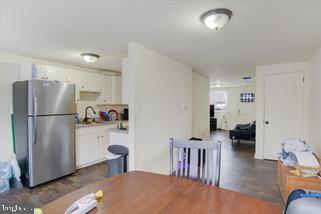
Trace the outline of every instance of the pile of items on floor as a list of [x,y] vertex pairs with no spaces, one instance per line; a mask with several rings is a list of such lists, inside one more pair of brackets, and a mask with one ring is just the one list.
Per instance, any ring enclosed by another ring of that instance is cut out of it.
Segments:
[[295,170],[291,170],[290,172],[296,175],[304,177],[317,177],[321,179],[320,170],[321,172],[320,164],[320,160],[313,149],[309,145],[303,141],[299,139],[295,138],[290,138],[283,141],[282,146],[282,150],[280,154],[280,159],[285,166],[290,166],[295,168]]
[[0,193],[4,193],[9,191],[10,189],[10,187],[18,187],[18,188],[22,187],[22,185],[20,179],[21,172],[16,159],[14,155],[9,162],[6,162],[0,161]]

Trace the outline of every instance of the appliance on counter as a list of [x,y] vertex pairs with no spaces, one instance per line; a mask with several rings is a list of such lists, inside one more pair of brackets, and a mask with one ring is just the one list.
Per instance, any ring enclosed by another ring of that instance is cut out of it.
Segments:
[[123,120],[126,121],[128,121],[129,118],[128,113],[128,108],[124,108]]
[[217,118],[215,118],[215,107],[214,105],[210,105],[210,131],[217,131]]
[[213,117],[214,119],[215,115],[215,106],[214,105],[210,105],[210,117]]
[[13,105],[16,155],[21,171],[22,182],[26,187],[31,188],[49,181],[75,172],[75,85],[71,84],[61,83],[57,81],[37,80],[30,80],[26,81],[21,81],[13,83]]

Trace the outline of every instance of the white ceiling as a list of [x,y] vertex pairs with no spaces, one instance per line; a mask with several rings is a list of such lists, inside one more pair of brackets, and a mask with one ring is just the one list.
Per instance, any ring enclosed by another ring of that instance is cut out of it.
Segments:
[[[225,84],[239,84],[243,76],[253,76],[257,65],[307,60],[321,44],[321,1],[284,1],[276,0],[264,1],[260,0],[252,1],[160,1],[87,1],[0,1],[0,51],[28,56],[81,66],[89,66],[82,62],[79,54],[83,52],[93,52],[101,55],[101,59],[91,67],[102,69],[120,70],[120,60],[127,55],[127,43],[136,42],[180,61],[210,76],[213,82],[221,82]],[[216,32],[206,29],[199,20],[203,12],[219,7],[225,7],[232,10],[234,14],[229,24],[220,31]]]

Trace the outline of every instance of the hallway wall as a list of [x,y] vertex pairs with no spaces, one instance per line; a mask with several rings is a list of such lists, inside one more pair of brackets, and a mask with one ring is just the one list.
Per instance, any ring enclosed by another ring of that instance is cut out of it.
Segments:
[[[212,88],[211,91],[227,91],[227,104],[223,111],[219,112],[215,112],[215,116],[217,119],[217,124],[218,128],[225,130],[229,130],[234,128],[236,124],[245,123],[249,123],[255,120],[256,114],[256,107],[255,103],[246,103],[240,102],[240,93],[248,92],[249,93],[255,93],[255,85],[245,85],[247,86],[232,87]],[[227,123],[221,121],[225,115]]]

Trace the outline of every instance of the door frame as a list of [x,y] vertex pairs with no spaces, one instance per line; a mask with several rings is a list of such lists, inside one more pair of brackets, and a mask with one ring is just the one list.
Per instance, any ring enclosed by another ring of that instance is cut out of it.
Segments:
[[299,72],[303,72],[304,80],[303,90],[304,90],[303,94],[304,103],[303,118],[304,122],[303,127],[304,127],[303,134],[304,139],[302,140],[307,140],[308,132],[308,88],[309,84],[307,72],[308,72],[308,62],[300,62],[296,63],[279,64],[273,65],[260,66],[256,68],[256,136],[255,159],[263,159],[264,157],[264,111],[265,107],[264,98],[264,79],[265,75],[281,74],[288,73]]

